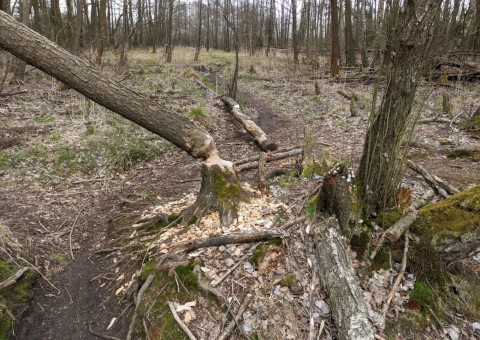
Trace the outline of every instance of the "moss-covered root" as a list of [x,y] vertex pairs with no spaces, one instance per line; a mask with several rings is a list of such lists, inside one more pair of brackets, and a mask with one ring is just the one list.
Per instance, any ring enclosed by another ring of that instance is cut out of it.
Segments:
[[239,204],[248,200],[249,194],[241,185],[237,176],[233,169],[233,163],[225,161],[215,155],[206,160],[202,168],[202,182],[199,194],[195,203],[183,212],[183,221],[187,222],[193,219],[198,219],[208,211],[217,211],[220,215],[220,220],[222,225],[227,225],[233,222],[237,215]]

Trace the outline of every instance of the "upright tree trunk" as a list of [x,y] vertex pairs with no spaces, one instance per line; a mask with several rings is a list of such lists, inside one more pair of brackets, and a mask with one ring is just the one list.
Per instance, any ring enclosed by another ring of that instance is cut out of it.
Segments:
[[338,11],[337,0],[330,0],[331,8],[331,39],[332,43],[331,50],[331,54],[330,71],[333,76],[337,76],[339,72],[338,50],[339,46],[338,18]]
[[119,65],[122,68],[126,66],[127,64],[127,60],[128,44],[129,36],[128,31],[129,33],[128,20],[128,0],[124,0],[123,3],[123,20],[122,33],[123,31],[122,38],[122,44]]
[[346,63],[348,66],[352,66],[356,64],[355,58],[354,41],[353,37],[352,20],[352,15],[351,0],[345,0],[345,49]]
[[196,49],[194,59],[194,61],[198,61],[198,57],[200,53],[201,45],[201,41],[202,21],[202,0],[199,0],[198,3],[198,31],[196,43]]
[[96,57],[95,62],[99,65],[101,64],[104,51],[107,39],[107,0],[100,0],[99,17],[99,35],[97,44]]
[[75,29],[74,38],[73,36],[71,50],[74,53],[78,53],[79,50],[81,45],[82,39],[83,18],[84,8],[84,0],[77,0],[77,11]]
[[206,40],[205,45],[206,51],[209,51],[210,47],[210,33],[211,35],[210,28],[210,0],[207,0],[207,15],[206,26],[207,24],[206,31]]
[[0,10],[6,12],[6,13],[10,13],[10,0],[0,0]]
[[296,4],[297,0],[292,0],[291,3],[292,26],[292,40],[293,48],[294,64],[297,65],[299,64],[299,58],[298,60],[299,50],[298,42],[297,23],[297,9]]
[[436,0],[428,0],[413,11],[405,3],[405,8],[391,8],[389,15],[389,24],[391,28],[387,34],[387,43],[385,63],[389,70],[386,82],[386,87],[381,104],[378,110],[372,114],[370,125],[367,131],[362,155],[357,176],[366,207],[371,211],[385,208],[393,197],[403,176],[404,166],[404,151],[400,148],[408,127],[413,123],[410,119],[412,106],[419,78],[423,67],[427,66],[431,55],[430,36],[432,23],[440,7]]
[[168,0],[169,8],[168,16],[167,31],[167,39],[166,48],[165,53],[166,51],[166,62],[169,63],[172,61],[173,47],[173,16],[174,4],[174,0]]
[[[29,18],[31,3],[29,0],[22,0],[21,5],[21,22],[26,26],[28,26]],[[26,63],[22,60],[18,60],[18,63],[14,74],[14,78],[13,81],[16,82],[23,82],[25,75]]]

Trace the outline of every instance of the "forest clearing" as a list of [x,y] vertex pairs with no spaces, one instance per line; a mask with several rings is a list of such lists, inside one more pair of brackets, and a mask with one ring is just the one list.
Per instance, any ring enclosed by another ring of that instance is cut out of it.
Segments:
[[[480,84],[480,62],[476,53],[465,53],[436,63],[428,73],[418,68],[409,79],[412,62],[394,64],[387,70],[339,64],[332,76],[332,54],[299,49],[296,64],[293,49],[268,44],[268,52],[237,47],[237,51],[181,46],[155,50],[140,46],[102,50],[101,63],[94,66],[98,50],[84,48],[79,58],[65,54],[65,59],[47,58],[49,47],[39,41],[37,55],[24,59],[51,75],[26,64],[22,80],[17,79],[15,55],[22,57],[15,33],[0,39],[0,81],[0,339],[474,339],[480,337]],[[375,125],[392,97],[394,114],[377,135],[395,137],[374,143]],[[0,12],[0,28],[8,28],[8,16]],[[91,69],[98,78],[81,83]],[[73,64],[78,79],[66,79]],[[369,182],[386,188],[377,195]],[[427,58],[412,51],[408,57]],[[158,109],[160,118],[148,120]],[[134,108],[146,108],[137,117]],[[373,60],[376,53],[368,51],[367,58]],[[373,152],[366,158],[371,143]]]

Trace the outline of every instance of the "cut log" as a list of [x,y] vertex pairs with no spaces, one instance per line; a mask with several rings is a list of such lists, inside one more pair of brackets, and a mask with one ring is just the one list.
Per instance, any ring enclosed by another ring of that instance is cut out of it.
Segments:
[[454,195],[460,192],[460,190],[454,187],[446,182],[442,179],[438,177],[427,172],[423,167],[416,163],[408,159],[407,163],[410,168],[421,175],[431,187],[443,197],[446,198],[450,195]]
[[[296,149],[298,150],[293,150],[281,153],[273,154],[267,154],[266,157],[266,162],[270,162],[287,158],[300,155],[303,153],[303,149]],[[258,166],[258,161],[254,161],[249,163],[245,163],[235,167],[235,171],[238,172],[257,168]]]
[[18,22],[11,16],[0,10],[0,47],[33,66],[52,76],[81,93],[86,97],[136,123],[150,131],[168,140],[194,157],[203,158],[208,158],[216,149],[213,139],[208,132],[198,126],[183,116],[151,100],[146,96],[126,87],[79,58],[71,54],[46,38]]
[[258,165],[257,178],[257,186],[260,191],[264,194],[267,194],[269,191],[269,186],[267,180],[266,182],[265,173],[266,157],[266,153],[262,151],[261,151],[259,155]]
[[220,98],[226,106],[228,110],[233,116],[237,122],[239,122],[257,144],[263,152],[274,151],[278,149],[277,144],[273,143],[265,133],[265,132],[246,115],[243,112],[242,108],[236,101],[229,97],[224,96]]
[[21,278],[22,275],[30,269],[29,267],[23,267],[20,269],[14,274],[5,280],[1,282],[0,283],[0,289],[3,289],[15,284],[16,281]]
[[315,226],[315,252],[317,260],[319,264],[319,275],[323,286],[329,297],[331,307],[334,321],[338,330],[338,339],[359,340],[374,339],[374,329],[368,317],[368,310],[363,298],[363,294],[353,269],[352,263],[349,255],[347,251],[345,241],[342,235],[336,218],[332,217],[321,221]]
[[417,217],[417,211],[426,204],[433,199],[434,195],[433,190],[429,190],[418,200],[414,201],[409,208],[407,212],[404,216],[388,229],[385,232],[385,238],[392,242],[396,242],[407,229],[416,221]]

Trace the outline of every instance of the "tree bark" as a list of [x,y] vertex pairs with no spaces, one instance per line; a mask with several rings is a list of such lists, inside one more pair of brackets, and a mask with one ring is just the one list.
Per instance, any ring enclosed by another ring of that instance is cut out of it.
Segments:
[[328,295],[333,316],[338,332],[338,338],[346,340],[361,340],[374,339],[374,332],[373,327],[368,317],[368,310],[363,299],[363,294],[353,269],[352,263],[337,221],[335,217],[331,217],[326,220],[320,221],[315,227],[315,248],[316,258],[319,264],[318,269],[322,283]]
[[338,22],[338,11],[337,0],[330,0],[331,8],[331,42],[332,40],[331,50],[330,71],[332,76],[337,76],[339,71],[339,67],[338,56],[337,52],[339,43]]
[[4,12],[0,12],[0,47],[21,59],[47,73],[101,105],[144,127],[148,130],[161,136],[185,151],[194,157],[205,158],[217,153],[213,138],[204,130],[200,128],[186,118],[167,108],[151,101],[145,96],[127,88],[119,82],[112,79],[37,33],[29,29]]
[[352,25],[352,13],[351,0],[345,0],[345,48],[346,62],[347,66],[352,66],[356,64],[354,46],[353,34]]

